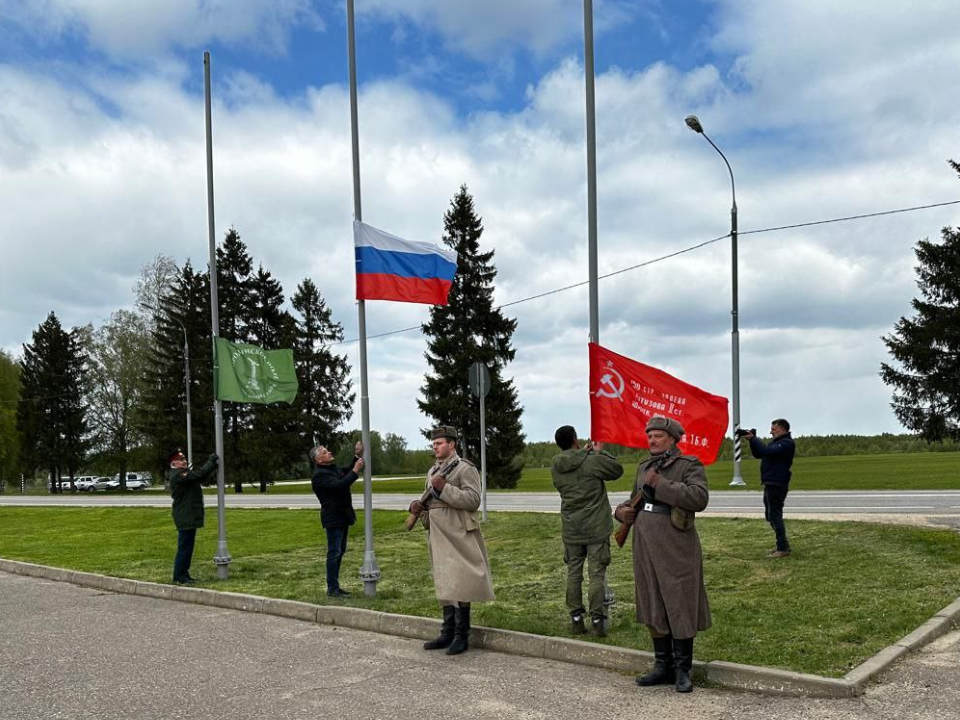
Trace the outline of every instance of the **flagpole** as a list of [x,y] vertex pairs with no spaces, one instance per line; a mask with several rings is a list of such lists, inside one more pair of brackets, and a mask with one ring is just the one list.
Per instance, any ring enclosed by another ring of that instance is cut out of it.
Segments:
[[[584,0],[584,57],[587,173],[588,219],[588,261],[590,342],[599,345],[598,251],[597,186],[595,110],[595,75],[594,52],[593,13],[593,0]],[[614,593],[608,582],[606,570],[604,572],[604,604],[608,607],[614,603],[615,599]]]
[[[210,53],[204,52],[205,108],[208,222],[211,322],[214,365],[213,374],[216,378],[218,371],[215,343],[219,333],[217,271],[214,203],[211,104]],[[225,484],[222,421],[222,401],[215,399],[215,451],[219,458],[217,474],[218,524],[218,544],[214,562],[219,580],[227,580],[231,559],[227,546],[225,512]]]
[[[368,380],[367,369],[367,342],[365,312],[365,300],[358,300],[358,320],[360,355],[360,378],[364,484],[364,558],[360,573],[360,577],[364,584],[364,595],[371,597],[376,596],[376,586],[381,574],[376,559],[373,547],[372,490]],[[354,10],[354,0],[347,0],[347,15],[351,122],[354,203],[354,216],[357,221],[362,221],[360,179],[358,120]]]

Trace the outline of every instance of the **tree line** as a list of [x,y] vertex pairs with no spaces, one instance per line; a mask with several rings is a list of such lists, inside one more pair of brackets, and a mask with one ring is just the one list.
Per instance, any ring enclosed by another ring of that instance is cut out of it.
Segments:
[[[214,394],[209,272],[160,254],[144,265],[135,287],[135,308],[115,311],[99,328],[88,325],[65,330],[54,311],[37,327],[19,360],[0,354],[0,480],[43,472],[51,478],[72,478],[91,467],[116,469],[123,483],[132,463],[146,463],[155,472],[162,472],[172,448],[186,448],[185,416],[189,389],[193,449],[200,455],[214,448]],[[300,391],[292,405],[223,403],[224,470],[237,493],[247,484],[257,484],[263,492],[272,481],[311,474],[306,452],[315,442],[327,445],[335,454],[348,455],[360,431],[347,431],[355,397],[348,361],[337,347],[345,335],[318,287],[309,277],[301,280],[287,305],[281,283],[251,255],[237,230],[232,227],[216,249],[219,335],[233,342],[293,350]],[[522,468],[523,437],[516,388],[504,370],[515,354],[510,341],[517,324],[493,307],[494,252],[479,250],[483,227],[467,188],[462,185],[445,214],[443,242],[458,252],[458,269],[447,306],[433,306],[422,331],[426,339],[429,370],[421,387],[420,410],[435,424],[452,424],[462,432],[461,448],[475,459],[479,454],[478,400],[466,390],[467,367],[479,360],[489,365],[495,389],[487,399],[488,478],[492,487],[515,487]],[[372,466],[378,474],[424,472],[434,460],[427,450],[409,450],[404,437],[372,431]],[[420,429],[426,440],[430,427]]]

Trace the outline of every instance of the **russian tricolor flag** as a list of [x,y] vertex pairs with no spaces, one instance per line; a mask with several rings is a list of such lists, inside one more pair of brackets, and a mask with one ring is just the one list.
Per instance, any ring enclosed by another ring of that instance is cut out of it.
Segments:
[[457,253],[430,243],[404,240],[362,222],[354,220],[354,230],[356,265],[356,298],[361,301],[374,299],[438,305],[446,305],[449,290],[457,268]]

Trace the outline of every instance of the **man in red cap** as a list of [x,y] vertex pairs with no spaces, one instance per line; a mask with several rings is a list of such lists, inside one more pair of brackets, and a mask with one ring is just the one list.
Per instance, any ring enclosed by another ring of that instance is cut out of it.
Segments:
[[173,571],[173,582],[179,584],[194,584],[194,579],[189,575],[197,529],[204,526],[204,509],[201,485],[217,471],[218,457],[216,453],[211,454],[205,465],[200,470],[193,470],[188,467],[187,458],[179,448],[169,455],[168,483],[172,494],[172,515],[178,531],[178,544]]

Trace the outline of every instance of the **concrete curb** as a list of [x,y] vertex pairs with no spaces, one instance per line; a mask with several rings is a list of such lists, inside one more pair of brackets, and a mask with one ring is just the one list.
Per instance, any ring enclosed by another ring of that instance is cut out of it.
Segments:
[[[99,590],[264,614],[421,640],[435,638],[440,628],[440,620],[395,614],[337,605],[323,606],[303,602],[206,589],[146,582],[70,570],[0,558],[0,571],[69,583]],[[693,674],[695,679],[726,688],[770,694],[827,698],[845,698],[862,694],[868,685],[892,664],[952,630],[960,618],[959,598],[903,638],[885,648],[839,679],[721,661],[694,662]],[[647,671],[654,657],[649,652],[564,638],[548,637],[514,631],[477,626],[472,629],[471,644],[475,647],[503,653],[541,658],[635,674]]]

